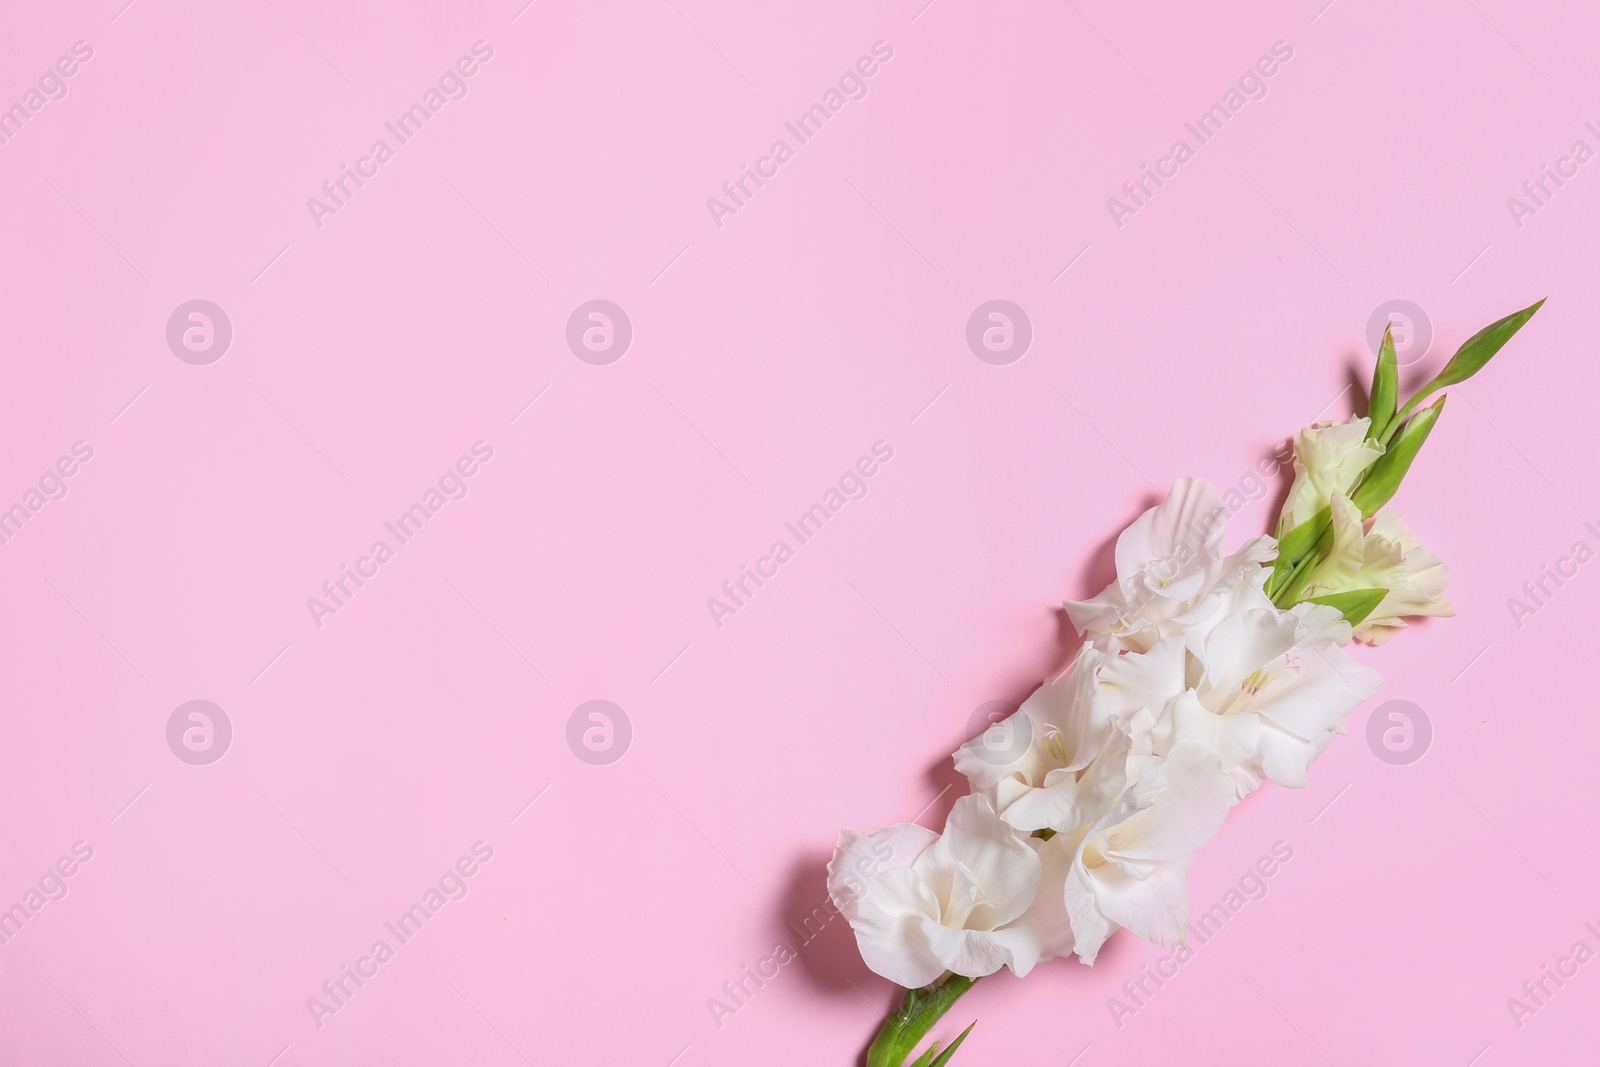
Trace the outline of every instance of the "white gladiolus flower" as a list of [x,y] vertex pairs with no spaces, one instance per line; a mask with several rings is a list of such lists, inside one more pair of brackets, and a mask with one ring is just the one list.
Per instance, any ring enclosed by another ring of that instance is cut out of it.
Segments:
[[1018,976],[1027,974],[1040,959],[1046,942],[1059,943],[1063,934],[1055,927],[1020,921],[1035,906],[1042,865],[1036,849],[997,815],[986,796],[972,795],[956,801],[942,836],[909,823],[868,834],[843,831],[828,870],[829,897],[854,930],[863,959],[873,971],[906,988],[925,987],[947,972],[978,978],[1009,966]]
[[1071,835],[1059,835],[1046,843],[1072,856],[1063,887],[1063,898],[1079,959],[1092,965],[1103,942],[1120,925],[1140,937],[1168,947],[1178,943],[1188,922],[1187,873],[1195,852],[1213,837],[1225,819],[1235,796],[1232,780],[1224,773],[1217,753],[1206,745],[1185,741],[1173,745],[1165,760],[1149,764],[1110,812]]
[[1184,741],[1203,743],[1218,753],[1224,770],[1233,774],[1239,798],[1254,790],[1265,777],[1290,788],[1306,785],[1306,769],[1339,731],[1350,711],[1375,693],[1381,681],[1377,672],[1353,659],[1341,647],[1350,640],[1350,627],[1334,608],[1304,604],[1284,613],[1262,598],[1256,606],[1246,607],[1219,623],[1196,652],[1179,637],[1167,638],[1148,654],[1121,656],[1109,662],[1101,672],[1102,684],[1123,703],[1143,705],[1154,720],[1149,736],[1150,752],[1159,758]]
[[1253,538],[1228,558],[1220,550],[1226,524],[1226,512],[1217,491],[1204,479],[1184,478],[1176,481],[1167,499],[1140,515],[1118,538],[1115,551],[1117,578],[1100,595],[1085,601],[1065,601],[1065,608],[1074,625],[1103,652],[1146,651],[1162,638],[1213,622],[1220,607],[1240,579],[1248,577],[1259,588],[1267,573],[1260,565],[1276,557],[1276,542],[1270,537]]
[[1304,428],[1297,434],[1294,447],[1295,478],[1281,515],[1277,533],[1280,538],[1327,507],[1333,494],[1348,494],[1357,480],[1383,453],[1383,446],[1365,438],[1371,421],[1363,416],[1340,422],[1323,422]]
[[1129,738],[1113,726],[1113,710],[1100,691],[1097,674],[1106,657],[1087,643],[1064,674],[1038,688],[1013,715],[990,728],[955,752],[955,766],[1012,826],[1023,831],[1076,826],[1099,817],[1123,789]]
[[[1544,303],[1543,299],[1472,335],[1433,378],[1401,405],[1397,360],[1387,333],[1373,375],[1368,417],[1315,423],[1294,436],[1294,479],[1272,535],[1248,540],[1230,556],[1222,551],[1228,509],[1208,481],[1180,478],[1164,501],[1142,513],[1116,538],[1114,580],[1095,597],[1063,605],[1085,640],[1067,669],[1037,688],[1015,712],[957,749],[953,761],[973,790],[955,803],[942,836],[908,823],[866,834],[844,831],[828,870],[829,897],[852,927],[867,966],[907,989],[866,1054],[872,1067],[905,1067],[937,1019],[980,978],[1007,967],[1022,977],[1043,960],[1074,954],[1089,966],[1119,926],[1162,946],[1180,945],[1189,924],[1188,875],[1195,855],[1220,829],[1232,807],[1267,780],[1296,789],[1356,706],[1376,694],[1382,679],[1345,650],[1353,639],[1381,645],[1415,616],[1454,614],[1444,594],[1449,571],[1393,512],[1385,511],[1444,409],[1444,398],[1420,407],[1423,400],[1474,375]],[[912,1063],[948,1062],[970,1028],[944,1048],[937,1041]]]
[[1364,589],[1384,589],[1388,591],[1377,607],[1353,629],[1354,638],[1376,645],[1383,643],[1406,626],[1402,616],[1452,616],[1455,610],[1443,596],[1449,569],[1435,556],[1420,545],[1404,521],[1392,511],[1382,511],[1365,524],[1358,509],[1343,494],[1332,497],[1333,542],[1328,556],[1313,569],[1302,594],[1305,599]]

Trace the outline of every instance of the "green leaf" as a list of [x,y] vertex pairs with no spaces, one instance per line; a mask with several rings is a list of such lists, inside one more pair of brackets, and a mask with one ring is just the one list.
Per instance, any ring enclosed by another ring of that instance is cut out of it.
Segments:
[[1286,609],[1299,602],[1299,596],[1317,568],[1327,557],[1333,542],[1333,528],[1330,520],[1324,526],[1311,547],[1286,575],[1274,593],[1268,589],[1273,603],[1280,608]]
[[[1424,399],[1444,387],[1464,382],[1478,372],[1542,306],[1545,300],[1541,299],[1528,307],[1498,320],[1469,338],[1435,377],[1407,402],[1396,418],[1403,419]],[[1396,422],[1391,422],[1380,440],[1385,441],[1396,432]]]
[[1301,523],[1279,540],[1278,547],[1280,560],[1287,556],[1290,562],[1295,562],[1314,545],[1321,532],[1331,521],[1331,505],[1322,508],[1315,515]]
[[1354,626],[1363,622],[1382,601],[1389,591],[1381,588],[1369,588],[1310,598],[1309,603],[1331,606],[1340,611],[1347,622]]
[[1392,323],[1386,326],[1369,393],[1369,415],[1370,423],[1367,435],[1368,439],[1379,440],[1393,419],[1396,411],[1398,391],[1398,365],[1392,335]]
[[1406,422],[1397,439],[1388,446],[1384,454],[1368,470],[1352,498],[1364,518],[1370,518],[1392,498],[1443,410],[1447,398],[1441,398],[1438,402],[1417,413]]
[[1469,338],[1434,379],[1437,388],[1466,381],[1481,369],[1540,308],[1545,301],[1541,299],[1528,307],[1498,320]]
[[935,1057],[938,1047],[936,1041],[925,1054],[914,1063],[911,1067],[945,1067],[968,1035],[976,1025],[975,1021],[967,1027],[943,1052]]
[[[867,1067],[903,1067],[907,1059],[933,1026],[978,979],[952,974],[941,982],[925,988],[907,990],[899,1006],[885,1021],[868,1051]],[[913,1063],[912,1067],[933,1067],[926,1055]],[[960,1040],[945,1050],[946,1059],[937,1062],[946,1063]]]
[[1331,525],[1331,506],[1323,508],[1283,536],[1278,543],[1278,555],[1274,562],[1267,588],[1269,595],[1275,593],[1294,571],[1295,566],[1316,543],[1321,535]]

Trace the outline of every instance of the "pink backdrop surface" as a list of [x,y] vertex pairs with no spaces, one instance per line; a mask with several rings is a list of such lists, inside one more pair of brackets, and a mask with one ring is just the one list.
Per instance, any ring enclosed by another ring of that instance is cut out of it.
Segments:
[[[1192,869],[1193,912],[1222,907],[1221,926],[1174,975],[1165,950],[1117,934],[1093,970],[1068,961],[982,982],[937,1032],[981,1021],[956,1063],[1508,1064],[1592,1062],[1600,963],[1572,961],[1575,942],[1600,949],[1594,626],[1600,549],[1594,235],[1600,220],[1598,13],[1576,2],[1526,8],[1501,0],[989,5],[956,0],[750,5],[711,0],[422,4],[9,2],[0,39],[0,162],[0,508],[14,507],[0,551],[0,906],[17,905],[0,946],[0,1062],[22,1064],[820,1064],[853,1062],[894,998],[824,911],[823,866],[839,826],[941,820],[959,792],[947,759],[985,703],[1017,700],[1063,662],[1075,641],[1057,606],[1106,582],[1110,538],[1176,477],[1193,474],[1245,495],[1229,544],[1265,528],[1283,481],[1261,490],[1250,472],[1303,422],[1350,412],[1369,364],[1368,321],[1409,300],[1409,375],[1421,378],[1488,320],[1548,295],[1546,309],[1452,404],[1396,505],[1452,570],[1457,612],[1362,656],[1387,678],[1299,792],[1270,786],[1241,806]],[[1032,338],[984,361],[967,342],[968,317],[990,299],[1020,307]],[[1367,742],[1369,719],[1389,700],[1411,701],[1432,726],[1397,763]],[[804,544],[786,529],[876,448],[873,473]],[[612,336],[568,343],[569,319],[591,300],[611,301]],[[734,999],[725,990],[782,944],[796,957]],[[593,699],[612,702],[610,737],[581,738]],[[403,541],[387,527],[420,502],[428,521]],[[430,918],[402,939],[390,927],[419,902]],[[1228,120],[1202,140],[1191,127],[1217,103]],[[210,737],[184,711],[212,701]]]

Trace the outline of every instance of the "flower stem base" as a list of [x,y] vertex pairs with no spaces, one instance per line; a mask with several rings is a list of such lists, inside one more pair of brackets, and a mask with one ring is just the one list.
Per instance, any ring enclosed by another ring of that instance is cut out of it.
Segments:
[[[867,1053],[867,1067],[904,1067],[907,1059],[931,1028],[978,979],[951,974],[941,981],[924,988],[907,990],[900,1004],[884,1023]],[[934,1045],[911,1067],[943,1067],[971,1030],[970,1026],[940,1054]]]

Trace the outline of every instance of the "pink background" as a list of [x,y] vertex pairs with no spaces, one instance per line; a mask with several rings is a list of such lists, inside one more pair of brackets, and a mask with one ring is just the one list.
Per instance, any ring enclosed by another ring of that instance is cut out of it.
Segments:
[[[81,39],[94,55],[0,152],[1,506],[10,507],[80,439],[94,455],[0,552],[5,739],[0,758],[0,906],[19,900],[79,840],[94,854],[0,951],[0,1062],[26,1064],[713,1064],[853,1062],[893,999],[837,921],[804,947],[793,926],[825,899],[821,869],[839,826],[940,820],[956,795],[947,758],[984,702],[1017,699],[1060,663],[1073,638],[1055,605],[1105,582],[1108,540],[1177,475],[1232,486],[1305,420],[1351,410],[1373,310],[1397,297],[1425,308],[1436,335],[1420,376],[1488,320],[1548,295],[1548,308],[1452,406],[1396,503],[1452,570],[1458,613],[1364,656],[1434,724],[1425,758],[1393,767],[1368,749],[1364,707],[1300,792],[1270,787],[1241,807],[1192,870],[1194,911],[1210,908],[1279,840],[1294,856],[1159,992],[1117,1025],[1107,1000],[1166,952],[1119,934],[1093,970],[1065,961],[980,983],[939,1032],[981,1020],[957,1063],[1509,1064],[1592,1060],[1600,963],[1589,963],[1519,1028],[1505,1003],[1600,921],[1592,664],[1598,562],[1517,627],[1506,604],[1600,520],[1593,338],[1600,163],[1588,163],[1519,227],[1505,202],[1600,120],[1592,8],[1506,2],[982,5],[965,0],[759,5],[700,0],[317,5],[306,1],[10,3],[0,33],[0,103],[14,102]],[[894,459],[720,629],[705,604],[880,439]],[[480,439],[494,458],[334,616],[314,624],[306,603]],[[305,205],[479,39],[494,57],[320,229]],[[1294,50],[1254,100],[1119,229],[1105,205],[1280,41]],[[494,858],[319,1029],[307,1004],[480,839]],[[1020,362],[989,366],[966,347],[967,316],[994,297],[1025,308],[1035,337]],[[596,297],[624,307],[635,334],[621,361],[595,367],[567,349],[567,316]],[[235,336],[221,361],[194,367],[167,348],[167,317],[195,297],[225,308]],[[167,718],[192,698],[220,704],[235,730],[224,759],[192,767],[167,748]],[[595,767],[568,750],[567,717],[592,698],[619,704],[634,730],[624,759]],[[783,129],[880,40],[894,55],[807,145]],[[720,228],[705,202],[782,137],[795,156]],[[718,1026],[707,1003],[782,940],[799,955]],[[1271,497],[1239,514],[1232,542],[1268,523]]]

